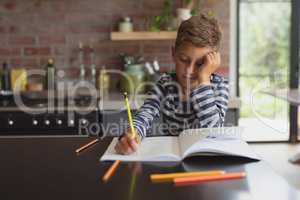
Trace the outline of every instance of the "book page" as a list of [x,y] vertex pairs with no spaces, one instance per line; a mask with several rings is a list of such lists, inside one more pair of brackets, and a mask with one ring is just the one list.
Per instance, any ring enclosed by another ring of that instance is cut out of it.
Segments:
[[183,156],[187,150],[193,146],[196,143],[202,139],[206,137],[206,134],[202,134],[202,129],[189,129],[182,131],[180,135],[179,136],[178,141],[179,139],[180,154],[182,157],[183,159]]
[[235,156],[249,158],[257,160],[261,159],[258,157],[247,143],[240,139],[236,139],[230,138],[232,139],[216,138],[205,138],[196,143],[183,154],[184,158],[192,156],[201,155],[205,154],[210,153],[210,155],[222,155]]
[[221,128],[214,128],[196,129],[192,129],[184,131],[179,137],[179,141],[182,158],[185,158],[189,156],[198,155],[227,155],[245,157],[253,159],[259,160],[258,156],[252,151],[248,144],[241,139],[241,133],[243,128],[239,127],[225,127]]
[[166,161],[180,161],[180,154],[179,150],[178,137],[166,136],[162,136],[164,137],[152,137],[144,138],[139,146],[138,151],[133,153],[129,155],[121,155],[116,153],[114,149],[115,146],[118,141],[118,138],[114,138],[105,153],[101,158],[100,161],[110,160],[133,161],[150,161],[148,162],[159,161],[161,162]]

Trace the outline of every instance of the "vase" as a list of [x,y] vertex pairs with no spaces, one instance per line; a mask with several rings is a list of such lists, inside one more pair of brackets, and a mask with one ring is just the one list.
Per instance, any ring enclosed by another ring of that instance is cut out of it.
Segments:
[[191,14],[191,10],[187,8],[177,8],[176,12],[178,20],[181,22],[186,20],[190,18],[192,16]]
[[125,70],[126,76],[123,76],[121,79],[121,90],[122,92],[126,92],[130,94],[139,93],[144,93],[145,88],[143,85],[143,84],[145,81],[146,76],[145,75],[144,68],[142,64],[134,64],[130,65],[127,65]]

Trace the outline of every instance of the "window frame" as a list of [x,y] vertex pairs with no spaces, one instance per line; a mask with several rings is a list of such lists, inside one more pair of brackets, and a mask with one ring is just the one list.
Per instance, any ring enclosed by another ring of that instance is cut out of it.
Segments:
[[[242,2],[247,2],[247,0],[231,0],[231,5],[230,9],[231,17],[230,15],[231,25],[231,44],[230,69],[230,79],[232,87],[231,88],[231,95],[235,96],[240,97],[239,77],[240,71],[239,72],[240,64],[240,6]],[[289,89],[298,89],[299,81],[299,65],[300,57],[299,53],[300,43],[300,0],[290,0],[291,11],[290,24],[291,24],[290,31],[289,68],[290,73],[289,76]],[[298,130],[298,106],[293,105],[289,104],[289,120],[290,124],[289,131],[289,138],[288,142],[294,143],[299,141]],[[286,2],[286,0],[251,0],[253,1],[248,0],[248,2]],[[239,109],[237,116],[238,117],[237,122],[240,116]]]
[[[300,36],[300,1],[298,0],[292,0],[291,3],[291,19],[290,40],[290,67],[289,84],[289,88],[292,89],[298,89],[299,81],[299,64],[300,60],[299,56]],[[289,140],[292,144],[298,141],[298,106],[292,105],[290,104],[289,109],[290,127]]]

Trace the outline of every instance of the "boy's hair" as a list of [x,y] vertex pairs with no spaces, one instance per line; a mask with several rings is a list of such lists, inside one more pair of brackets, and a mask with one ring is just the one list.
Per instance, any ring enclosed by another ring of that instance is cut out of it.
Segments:
[[185,21],[182,22],[179,27],[175,44],[175,49],[177,49],[183,42],[187,41],[198,47],[211,47],[214,49],[218,50],[220,46],[221,37],[222,35],[220,27],[217,20],[215,18],[207,16],[203,14],[198,15],[200,16],[193,16],[189,19]]

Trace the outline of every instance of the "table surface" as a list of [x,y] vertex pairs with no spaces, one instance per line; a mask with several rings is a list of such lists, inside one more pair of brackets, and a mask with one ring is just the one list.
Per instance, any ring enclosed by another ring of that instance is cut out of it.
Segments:
[[[18,139],[14,139],[0,139],[0,194],[3,199],[47,199],[51,200],[56,199],[64,199],[81,200],[89,198],[108,199],[126,199],[130,200],[139,199],[145,200],[150,199],[207,199],[211,200],[220,199],[224,200],[247,199],[295,199],[300,200],[300,192],[295,189],[291,186],[282,178],[273,171],[270,166],[263,161],[255,162],[243,159],[226,157],[200,157],[188,159],[181,163],[122,163],[108,183],[102,183],[101,178],[112,162],[99,162],[99,159],[106,149],[110,141],[109,138],[100,141],[100,142],[78,154],[75,153],[75,149],[92,140],[92,138],[34,138]],[[211,182],[194,185],[177,187],[170,183],[151,183],[148,176],[152,173],[177,172],[182,171],[211,170],[214,169],[220,169],[228,171],[245,171],[248,178],[237,180]]]
[[[278,98],[286,101],[292,105],[297,106],[299,106],[300,104],[300,90],[298,89],[280,89],[276,90],[268,91],[263,92],[265,93]],[[299,161],[300,161],[300,152],[294,155],[294,156],[290,158],[290,160]]]

